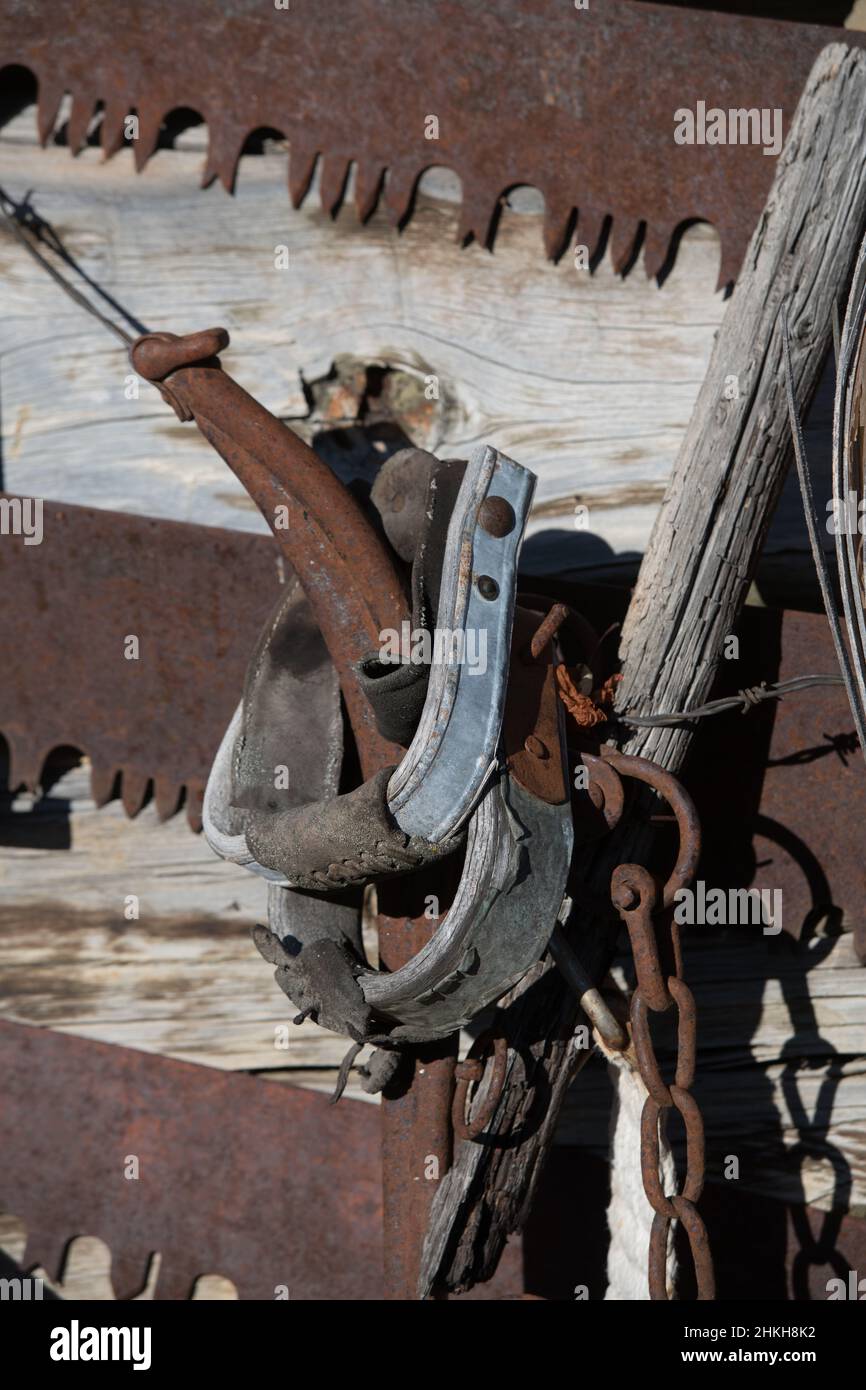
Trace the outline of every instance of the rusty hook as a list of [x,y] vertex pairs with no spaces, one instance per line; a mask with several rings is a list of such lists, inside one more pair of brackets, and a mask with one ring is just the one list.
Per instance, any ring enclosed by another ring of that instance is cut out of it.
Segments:
[[663,906],[669,907],[673,904],[676,892],[694,878],[701,850],[701,830],[697,811],[693,801],[680,782],[670,773],[648,759],[604,748],[600,756],[621,775],[631,777],[648,785],[667,801],[674,813],[679,830],[680,844],[676,863],[664,886],[662,897]]
[[[491,1121],[504,1089],[507,1068],[508,1048],[507,1040],[487,1032],[474,1041],[465,1060],[458,1063],[455,1069],[456,1083],[452,1106],[452,1120],[455,1136],[460,1140],[477,1138]],[[470,1087],[474,1085],[476,1096],[481,1082],[486,1076],[487,1086],[479,1111],[467,1121],[467,1103]],[[488,1072],[486,1063],[492,1054],[492,1066]]]

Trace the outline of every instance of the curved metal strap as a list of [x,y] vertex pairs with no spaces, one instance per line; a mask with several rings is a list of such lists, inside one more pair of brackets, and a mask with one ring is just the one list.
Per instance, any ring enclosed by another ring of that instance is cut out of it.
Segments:
[[[269,824],[253,823],[236,835],[230,835],[232,751],[231,729],[226,735],[213,766],[205,797],[204,831],[215,852],[283,885],[325,892],[407,871],[456,848],[455,834],[475,806],[494,767],[503,714],[513,620],[518,550],[534,488],[534,475],[487,446],[477,450],[466,471],[449,528],[436,631],[454,638],[439,644],[417,733],[407,753],[388,781],[387,806],[381,804],[375,777],[348,795],[278,813]],[[482,662],[466,661],[471,643]]]
[[470,822],[464,870],[452,907],[425,947],[410,962],[392,974],[362,973],[359,981],[366,1001],[378,1012],[399,1022],[390,1036],[410,1040],[443,1037],[468,1023],[479,1011],[506,993],[541,956],[549,941],[564,896],[573,847],[573,831],[569,804],[553,805],[542,801],[506,775],[491,782]]
[[536,476],[488,445],[474,452],[465,472],[449,527],[438,608],[434,656],[424,708],[413,742],[388,784],[388,805],[400,828],[436,843],[448,839],[471,811],[491,773],[502,724],[514,612],[518,553],[535,486]]

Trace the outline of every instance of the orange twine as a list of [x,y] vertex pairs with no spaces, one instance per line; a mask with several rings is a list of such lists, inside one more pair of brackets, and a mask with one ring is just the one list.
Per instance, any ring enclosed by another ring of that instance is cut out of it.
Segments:
[[621,679],[621,675],[614,675],[608,678],[601,687],[590,696],[583,693],[579,690],[565,665],[561,663],[554,666],[559,696],[580,729],[589,729],[607,721],[615,698],[616,686]]

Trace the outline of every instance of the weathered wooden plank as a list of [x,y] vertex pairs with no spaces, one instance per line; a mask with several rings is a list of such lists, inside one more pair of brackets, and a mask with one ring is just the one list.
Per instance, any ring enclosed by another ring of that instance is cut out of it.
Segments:
[[[438,374],[442,400],[422,426],[416,409],[410,431],[419,443],[456,455],[485,437],[537,471],[540,478],[525,568],[631,569],[647,540],[724,309],[715,286],[719,244],[712,228],[695,226],[684,235],[673,272],[661,288],[646,279],[640,259],[624,281],[605,258],[593,274],[575,269],[571,252],[555,267],[540,256],[543,201],[531,188],[511,193],[493,253],[457,244],[460,187],[449,171],[432,169],[423,179],[414,217],[400,234],[379,214],[361,228],[348,206],[334,222],[318,206],[316,185],[298,213],[285,205],[283,152],[269,143],[265,155],[244,157],[235,199],[218,187],[196,192],[189,164],[202,161],[206,140],[200,127],[186,132],[174,150],[161,150],[140,179],[127,152],[104,166],[92,147],[72,161],[64,147],[34,148],[35,115],[29,110],[0,132],[0,185],[18,193],[35,185],[39,209],[57,224],[87,271],[138,315],[182,330],[219,320],[233,331],[230,365],[242,384],[311,437],[357,406],[332,384],[312,387],[338,358],[388,365],[404,373],[401,389],[417,406],[427,372]],[[0,434],[7,487],[72,501],[252,529],[263,525],[243,492],[192,429],[180,426],[146,387],[137,401],[125,400],[126,362],[109,337],[66,301],[0,228],[0,269],[5,273],[7,309],[0,319]],[[786,557],[807,550],[796,486],[784,490],[768,540],[768,550]],[[812,414],[808,442],[821,502],[828,489],[830,376]],[[274,247],[287,247],[288,270],[274,268]]]
[[[152,326],[186,330],[219,320],[232,331],[231,370],[272,409],[291,418],[307,413],[303,389],[345,355],[439,376],[442,401],[431,437],[421,441],[454,455],[485,438],[540,472],[537,525],[563,525],[585,549],[573,526],[575,498],[591,506],[591,531],[619,551],[642,550],[724,306],[715,293],[719,243],[710,228],[694,228],[684,239],[677,266],[661,290],[638,268],[624,282],[605,260],[592,276],[568,256],[554,267],[540,255],[543,208],[536,197],[514,196],[502,219],[494,253],[456,244],[460,210],[448,178],[428,176],[410,224],[398,234],[380,213],[362,228],[349,208],[334,221],[322,213],[314,191],[298,213],[286,206],[285,156],[277,152],[243,160],[235,198],[216,187],[197,192],[191,168],[203,157],[198,149],[161,150],[140,178],[127,151],[104,166],[93,147],[72,161],[66,148],[34,149],[30,111],[0,135],[0,185],[16,195],[33,186],[40,213],[56,224],[88,273]],[[261,527],[239,487],[191,429],[183,429],[145,386],[138,401],[124,400],[125,359],[102,329],[90,323],[4,235],[0,255],[7,290],[0,332],[0,389],[6,486],[43,495],[224,525]],[[274,269],[274,247],[288,247],[288,270]]]
[[[866,1217],[866,1065],[861,1057],[813,1061],[804,1067],[796,1060],[764,1066],[716,1069],[701,1056],[694,1093],[702,1109],[706,1137],[708,1181],[724,1182],[727,1158],[739,1158],[737,1187],[794,1203],[806,1203],[827,1211],[835,1207]],[[587,1149],[601,1157],[607,1157],[610,1083],[601,1066],[586,1066],[562,1107],[557,1130],[557,1143]],[[680,1138],[671,1125],[671,1138],[676,1150]]]
[[[108,803],[98,814],[85,786],[73,800],[67,800],[64,782],[53,788],[50,795],[34,805],[32,798],[21,796],[3,816],[3,842],[0,848],[0,880],[5,901],[23,904],[57,901],[74,911],[97,912],[123,924],[127,897],[135,895],[140,918],[195,916],[204,913],[216,921],[256,920],[265,911],[263,885],[254,876],[216,858],[204,838],[191,834],[180,816],[161,823],[152,804],[130,823],[119,800]],[[76,778],[89,778],[89,763],[85,759]]]
[[117,801],[97,810],[89,796],[89,769],[86,761],[63,777],[42,802],[21,796],[0,817],[0,941],[3,963],[0,973],[0,1013],[3,1017],[227,1069],[337,1068],[346,1050],[346,1041],[309,1022],[291,1027],[288,1006],[251,942],[250,929],[267,914],[265,881],[216,857],[202,836],[192,835],[180,817],[160,823],[152,804],[130,822]]
[[855,953],[853,932],[795,943],[790,937],[764,938],[759,931],[739,930],[722,939],[704,938],[700,927],[686,930],[686,977],[697,1001],[702,1064],[714,1071],[731,1070],[754,1063],[771,1063],[783,1056],[794,1056],[805,1066],[834,1055],[855,1056],[863,1054],[866,1032],[866,971]]
[[[283,997],[249,942],[249,928],[264,909],[262,887],[253,876],[218,861],[181,820],[160,824],[150,808],[130,822],[114,802],[97,812],[87,797],[87,768],[65,775],[42,810],[7,812],[2,821],[0,855],[1,911],[0,1017],[224,1068],[252,1070],[275,1080],[331,1093],[346,1042],[308,1022],[285,1033],[288,1017]],[[744,1164],[743,1183],[768,1190],[778,1183],[794,1201],[799,1182],[810,1201],[827,1204],[829,1144],[839,1149],[850,1169],[854,1197],[866,1188],[866,1083],[859,1063],[866,1020],[866,975],[854,952],[851,932],[798,945],[767,938],[717,938],[695,929],[687,932],[687,976],[699,1004],[700,1082],[712,1144],[736,1132],[738,1151],[753,1148],[760,1134],[760,1163]],[[607,1141],[607,1082],[590,1068],[565,1103],[555,1142],[603,1149]],[[783,1154],[800,1138],[791,1111],[791,1094],[801,1094],[807,1115],[820,1106],[821,1121],[812,1134],[813,1153],[797,1176]],[[127,892],[140,895],[141,915],[136,922],[122,916]],[[375,1104],[352,1078],[348,1094]]]

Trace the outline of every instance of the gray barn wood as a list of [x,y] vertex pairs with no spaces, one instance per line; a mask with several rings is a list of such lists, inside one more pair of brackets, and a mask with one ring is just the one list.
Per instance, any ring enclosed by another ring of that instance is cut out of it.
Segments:
[[[428,373],[438,376],[440,397],[415,442],[456,457],[487,440],[539,473],[530,537],[527,563],[603,571],[631,570],[645,546],[704,372],[725,302],[715,291],[719,254],[717,234],[703,224],[689,229],[663,287],[647,279],[641,259],[625,279],[615,276],[606,257],[591,276],[566,255],[555,266],[543,258],[543,206],[533,190],[516,190],[503,213],[493,251],[458,244],[460,184],[447,171],[433,170],[423,179],[415,213],[401,234],[380,213],[362,227],[349,207],[333,220],[321,212],[316,185],[298,212],[285,199],[285,154],[277,150],[242,158],[236,194],[195,188],[206,142],[204,130],[190,130],[178,149],[160,150],[140,177],[127,150],[105,165],[93,146],[73,160],[64,146],[36,147],[34,110],[30,108],[0,131],[0,187],[19,197],[32,188],[34,204],[57,228],[85,271],[150,326],[183,332],[221,322],[233,335],[226,363],[244,387],[307,434],[352,425],[358,399],[323,382],[336,362],[376,363],[402,372],[414,406]],[[154,391],[142,384],[139,398],[126,399],[128,364],[115,340],[64,297],[0,225],[4,301],[0,319],[0,438],[5,488],[83,504],[260,531],[265,525],[238,483],[192,428],[180,425]],[[779,518],[774,544],[779,554],[806,548],[795,499]],[[287,247],[288,270],[275,270],[274,251]],[[589,508],[576,529],[575,506]]]

